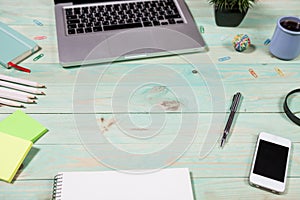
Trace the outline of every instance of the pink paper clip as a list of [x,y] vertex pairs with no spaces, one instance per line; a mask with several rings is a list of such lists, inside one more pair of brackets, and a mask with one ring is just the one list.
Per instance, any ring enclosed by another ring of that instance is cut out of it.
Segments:
[[46,36],[37,36],[32,39],[36,40],[43,40],[47,38]]

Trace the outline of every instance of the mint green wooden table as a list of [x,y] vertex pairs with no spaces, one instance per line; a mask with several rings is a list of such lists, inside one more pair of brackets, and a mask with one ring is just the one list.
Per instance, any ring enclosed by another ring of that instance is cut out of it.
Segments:
[[[0,182],[0,200],[51,200],[53,177],[61,171],[110,170],[112,166],[110,159],[119,167],[127,168],[133,166],[142,168],[153,167],[186,167],[190,168],[196,199],[300,199],[300,128],[289,121],[283,112],[282,103],[287,92],[300,86],[300,56],[292,61],[282,61],[272,57],[263,42],[272,36],[277,19],[284,15],[300,15],[300,2],[296,0],[268,0],[260,1],[248,13],[242,24],[236,28],[217,27],[214,22],[213,9],[205,0],[191,0],[187,1],[198,26],[204,26],[203,36],[209,47],[208,53],[189,54],[182,57],[177,56],[116,63],[110,66],[97,65],[88,67],[64,69],[58,63],[53,4],[52,0],[10,1],[0,0],[0,20],[31,38],[42,35],[48,38],[44,40],[37,41],[45,56],[34,63],[32,56],[21,64],[32,69],[31,75],[13,70],[1,69],[1,73],[31,80],[46,84],[46,96],[39,97],[37,105],[28,105],[24,111],[42,123],[49,129],[48,133],[35,143],[12,184]],[[293,140],[293,149],[289,167],[287,189],[286,193],[280,196],[251,187],[248,183],[248,177],[257,136],[260,131],[270,132]],[[233,94],[238,91],[242,92],[244,98],[227,144],[221,149],[215,144],[224,127]],[[232,48],[231,40],[238,33],[248,33],[254,46],[246,52],[238,53]],[[91,133],[107,138],[106,142],[94,140],[89,142],[102,148],[101,159],[97,159],[82,142],[82,135]],[[140,161],[135,155],[150,155],[155,152],[161,155],[161,159]],[[0,107],[0,120],[15,112],[14,108]],[[125,157],[119,154],[112,154],[109,150],[108,146],[114,146],[127,153]],[[292,106],[294,111],[300,111],[299,101],[295,97]],[[84,74],[91,77],[100,76],[98,81],[86,79],[81,80]],[[219,57],[230,56],[230,61],[218,62]],[[45,26],[38,26],[33,23],[34,18],[41,21]],[[205,152],[202,145],[206,150],[215,145],[207,156],[201,157]],[[250,67],[259,75],[255,79],[249,72]],[[285,74],[281,76],[275,71],[276,66]],[[179,148],[168,149],[168,145],[174,145]],[[86,91],[93,95],[84,96]],[[205,140],[209,132],[209,139]],[[179,137],[179,141],[174,140]]]

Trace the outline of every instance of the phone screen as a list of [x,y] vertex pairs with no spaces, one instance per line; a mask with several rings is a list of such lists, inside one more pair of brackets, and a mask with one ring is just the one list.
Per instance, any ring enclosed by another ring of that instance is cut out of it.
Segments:
[[285,173],[286,169],[287,162],[289,149],[288,147],[283,146],[273,143],[260,139],[255,162],[253,173],[272,179],[282,182],[284,182]]

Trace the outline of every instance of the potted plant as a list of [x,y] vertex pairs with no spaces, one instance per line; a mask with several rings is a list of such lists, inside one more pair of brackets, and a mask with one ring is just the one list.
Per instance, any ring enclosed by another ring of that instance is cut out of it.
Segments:
[[235,27],[239,25],[242,21],[247,13],[248,9],[252,7],[257,0],[208,0],[208,2],[212,5],[214,5],[215,21],[218,26],[233,27]]

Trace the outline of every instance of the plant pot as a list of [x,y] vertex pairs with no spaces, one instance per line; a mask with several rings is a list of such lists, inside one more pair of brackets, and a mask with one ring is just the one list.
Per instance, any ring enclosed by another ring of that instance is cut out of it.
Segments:
[[239,25],[242,21],[247,13],[248,9],[244,12],[242,12],[237,8],[239,7],[234,7],[231,9],[219,9],[215,6],[214,8],[215,12],[215,21],[218,26],[231,27],[235,27]]

